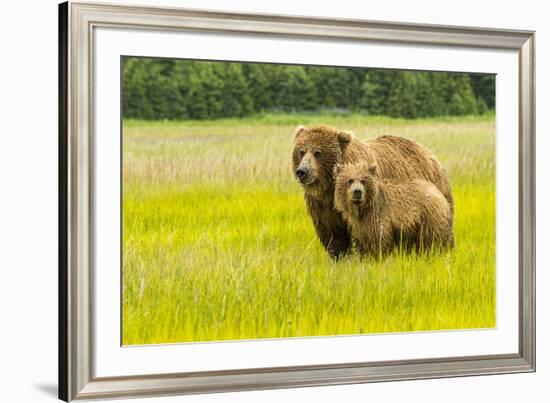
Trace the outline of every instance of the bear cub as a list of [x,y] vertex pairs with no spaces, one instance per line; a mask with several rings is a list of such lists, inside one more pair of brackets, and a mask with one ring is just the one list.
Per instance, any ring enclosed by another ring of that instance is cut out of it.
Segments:
[[424,180],[417,179],[398,182],[379,178],[376,164],[359,163],[355,164],[336,165],[334,171],[336,179],[335,184],[334,206],[343,216],[349,228],[357,249],[361,255],[376,255],[389,253],[393,248],[414,249],[420,252],[436,248],[452,247],[454,242],[451,209],[449,203],[435,185]]

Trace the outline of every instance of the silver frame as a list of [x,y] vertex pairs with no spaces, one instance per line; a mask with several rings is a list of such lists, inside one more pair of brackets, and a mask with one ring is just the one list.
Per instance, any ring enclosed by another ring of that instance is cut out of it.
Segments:
[[[59,5],[60,170],[59,239],[59,398],[66,400],[206,393],[311,386],[508,373],[531,372],[535,370],[535,58],[535,33],[530,31],[503,30],[288,16],[232,13],[195,10],[125,6],[69,2]],[[468,47],[491,49],[497,48],[517,51],[519,58],[519,125],[518,130],[519,152],[519,285],[519,345],[517,354],[322,365],[113,377],[93,377],[92,303],[91,278],[93,263],[92,244],[92,144],[93,126],[92,113],[93,95],[92,68],[93,30],[97,27],[125,27],[162,30],[191,30],[201,32],[225,32],[325,39],[335,39]]]

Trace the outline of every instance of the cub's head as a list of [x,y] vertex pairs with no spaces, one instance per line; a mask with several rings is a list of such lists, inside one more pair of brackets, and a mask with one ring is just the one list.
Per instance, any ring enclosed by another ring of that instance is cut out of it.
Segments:
[[300,126],[295,130],[294,137],[294,146],[292,154],[293,171],[295,176],[306,192],[316,193],[330,189],[334,182],[333,173],[335,165],[343,161],[343,154],[347,146],[352,141],[352,134],[348,132],[342,131],[329,126],[320,125],[307,127]]
[[351,215],[360,214],[372,206],[372,203],[378,192],[378,174],[376,164],[358,163],[356,164],[336,165],[334,169],[335,183],[335,194],[334,201],[336,210]]

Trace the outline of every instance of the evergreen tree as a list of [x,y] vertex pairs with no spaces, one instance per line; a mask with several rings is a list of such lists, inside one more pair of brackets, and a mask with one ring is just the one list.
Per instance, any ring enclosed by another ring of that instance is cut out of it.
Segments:
[[304,68],[300,66],[286,66],[280,70],[280,74],[276,74],[276,84],[274,97],[275,99],[275,108],[286,111],[304,111],[316,109],[317,105],[316,92],[315,87],[312,81],[306,73]]
[[253,110],[256,112],[262,112],[271,108],[273,103],[272,96],[270,89],[270,81],[268,69],[268,65],[258,64],[243,64],[243,72],[248,85],[248,89],[253,105]]
[[317,102],[321,107],[328,108],[338,108],[348,110],[357,110],[361,94],[360,76],[355,73],[353,69],[349,68],[319,67],[310,67],[305,70],[311,78],[315,86],[318,98]]
[[416,72],[416,86],[415,90],[416,104],[416,117],[420,118],[432,116],[441,116],[445,114],[444,104],[441,95],[434,89],[433,78],[434,74],[438,74],[440,73],[422,72]]
[[135,58],[123,58],[123,82],[122,89],[123,111],[125,117],[147,119],[151,119],[155,118],[151,105],[148,98],[145,84],[147,80],[147,60]]
[[191,118],[196,119],[214,119],[222,116],[223,106],[223,81],[216,73],[213,63],[209,62],[195,62],[193,70],[190,76],[189,99],[187,109]]
[[477,108],[478,114],[482,115],[486,113],[488,110],[488,109],[487,105],[482,97],[478,97],[477,102]]
[[492,109],[495,107],[496,85],[495,86],[496,76],[493,74],[469,74],[473,91],[476,98],[483,100],[487,108]]
[[251,113],[253,109],[252,100],[249,93],[248,85],[242,72],[242,65],[235,63],[229,63],[224,66],[222,81],[223,79],[223,108],[222,115],[226,117],[230,117],[234,116],[241,117]]
[[398,117],[412,118],[417,116],[417,73],[400,71],[395,74],[390,86],[390,89],[387,102],[387,113],[389,116]]
[[382,70],[369,70],[366,74],[361,89],[360,108],[368,114],[371,115],[382,115],[388,113],[388,102],[391,89],[393,83],[397,78],[399,72]]
[[450,99],[446,100],[449,107],[448,111],[450,115],[456,115],[477,114],[477,103],[471,87],[470,79],[468,75],[455,73],[449,75],[449,88]]

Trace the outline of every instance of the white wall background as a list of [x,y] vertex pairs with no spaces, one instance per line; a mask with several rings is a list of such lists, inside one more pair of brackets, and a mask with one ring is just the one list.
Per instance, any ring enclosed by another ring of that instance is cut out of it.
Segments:
[[[57,0],[24,0],[4,3],[0,15],[0,392],[0,401],[38,403],[56,400],[57,358]],[[109,0],[114,3],[150,4],[233,11],[272,13],[395,21],[535,30],[537,34],[537,173],[538,228],[537,233],[537,304],[538,372],[534,374],[506,375],[300,389],[134,400],[146,402],[288,402],[389,402],[398,401],[417,402],[546,401],[550,376],[550,317],[544,309],[550,305],[548,265],[550,259],[549,236],[545,233],[550,195],[546,179],[550,171],[550,159],[543,154],[550,150],[550,116],[546,111],[550,106],[550,78],[550,33],[545,2],[532,0],[517,2],[466,0],[452,2],[421,0],[388,0],[381,2],[344,0],[325,2],[302,0],[234,0],[228,3],[221,0]]]

